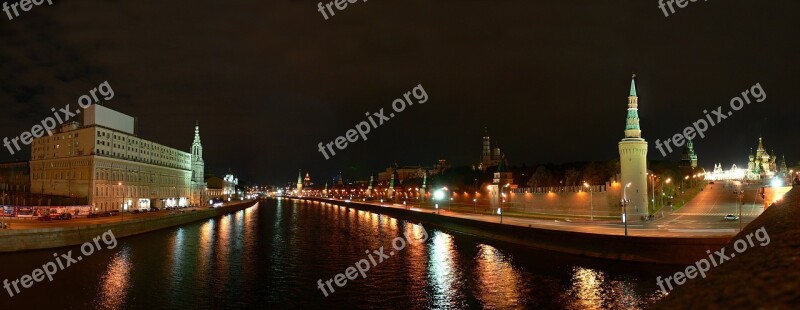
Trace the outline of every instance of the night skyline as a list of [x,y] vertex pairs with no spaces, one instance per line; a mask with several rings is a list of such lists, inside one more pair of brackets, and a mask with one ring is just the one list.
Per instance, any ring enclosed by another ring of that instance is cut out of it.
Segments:
[[[790,166],[800,161],[800,153],[791,145],[792,117],[799,109],[790,92],[798,81],[796,53],[799,45],[786,30],[799,26],[789,14],[797,9],[797,3],[696,3],[666,18],[655,3],[626,1],[583,4],[509,2],[503,3],[366,3],[348,8],[326,22],[310,3],[285,2],[257,4],[233,3],[227,6],[187,6],[154,2],[148,4],[74,2],[40,7],[2,25],[2,103],[13,117],[0,125],[3,136],[15,136],[50,114],[49,109],[70,103],[104,80],[111,82],[117,95],[107,106],[137,118],[140,136],[188,152],[196,119],[200,121],[208,173],[223,174],[230,169],[246,181],[279,185],[294,179],[299,168],[321,181],[348,167],[359,166],[359,170],[377,172],[396,162],[402,165],[430,165],[442,158],[455,165],[469,165],[478,162],[484,126],[513,165],[613,160],[619,156],[616,145],[623,135],[627,92],[631,74],[636,72],[643,136],[650,144],[649,160],[663,159],[652,143],[669,137],[758,82],[768,94],[765,102],[747,106],[694,142],[703,168],[710,169],[715,163],[745,165],[748,154],[763,135],[767,149],[786,156]],[[364,118],[364,113],[386,108],[401,94],[417,84],[423,84],[431,100],[371,132],[369,141],[356,143],[327,161],[316,150],[317,143],[331,141]],[[29,160],[29,149],[14,158],[4,151],[0,161]],[[681,152],[675,152],[666,159],[678,161]]]

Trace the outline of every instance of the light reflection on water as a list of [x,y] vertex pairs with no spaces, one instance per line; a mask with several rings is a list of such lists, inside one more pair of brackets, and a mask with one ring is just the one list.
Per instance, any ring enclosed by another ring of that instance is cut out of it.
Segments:
[[99,301],[96,304],[101,308],[106,309],[120,309],[126,300],[130,281],[130,277],[133,267],[130,261],[130,248],[124,248],[112,257],[103,276],[101,277],[99,289],[97,293]]
[[[70,308],[269,308],[292,309],[344,308],[461,309],[468,308],[607,309],[643,308],[658,297],[654,278],[673,269],[585,259],[548,252],[495,245],[464,235],[457,235],[387,216],[325,203],[305,203],[283,200],[263,202],[259,206],[209,220],[120,240],[119,247],[88,258],[68,271],[61,272],[57,281],[41,284],[13,300],[28,308],[63,306],[57,299],[50,300],[31,297],[48,292],[71,294]],[[317,281],[332,278],[382,246],[396,254],[368,270],[366,279],[358,277],[326,298],[317,287]],[[21,270],[30,270],[53,253],[43,251],[0,256],[0,266],[19,265]],[[395,237],[406,237],[406,247],[398,252],[391,248]],[[90,287],[87,291],[75,290],[73,283]],[[421,242],[427,233],[427,241]]]

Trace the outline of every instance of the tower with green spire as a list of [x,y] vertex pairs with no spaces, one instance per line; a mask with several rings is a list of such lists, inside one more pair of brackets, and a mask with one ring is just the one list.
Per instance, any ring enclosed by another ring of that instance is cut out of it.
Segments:
[[301,196],[302,195],[303,183],[302,172],[300,169],[299,172],[297,183],[297,196]]
[[627,110],[626,125],[623,138],[619,145],[621,173],[621,184],[620,193],[624,202],[625,210],[620,210],[627,213],[627,221],[635,222],[640,221],[643,216],[649,215],[649,209],[647,172],[647,160],[648,144],[642,137],[642,133],[638,111],[638,97],[635,80],[636,75],[634,74],[631,79],[630,90],[627,105]]

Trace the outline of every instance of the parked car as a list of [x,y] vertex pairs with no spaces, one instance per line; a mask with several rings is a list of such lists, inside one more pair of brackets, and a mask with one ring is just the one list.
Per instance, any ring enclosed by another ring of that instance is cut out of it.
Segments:
[[59,214],[59,220],[69,220],[73,218],[72,214],[68,213],[61,213],[63,214]]
[[130,212],[133,214],[138,214],[142,212],[138,209],[136,209]]
[[739,220],[739,217],[734,215],[730,215],[730,214],[724,217],[725,220],[730,221],[734,221]]
[[97,213],[92,212],[87,215],[87,218],[98,218],[100,215]]
[[152,207],[148,210],[151,212],[158,212],[160,209],[156,207]]
[[108,212],[109,216],[116,216],[120,215],[120,211],[117,210],[113,210]]

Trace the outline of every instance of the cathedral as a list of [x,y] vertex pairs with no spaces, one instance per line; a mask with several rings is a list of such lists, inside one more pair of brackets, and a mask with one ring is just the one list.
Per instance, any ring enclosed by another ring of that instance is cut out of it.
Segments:
[[748,179],[768,179],[773,177],[778,172],[777,161],[777,156],[774,154],[769,154],[766,150],[763,144],[763,138],[760,137],[758,147],[755,154],[751,153],[749,157],[748,170]]

